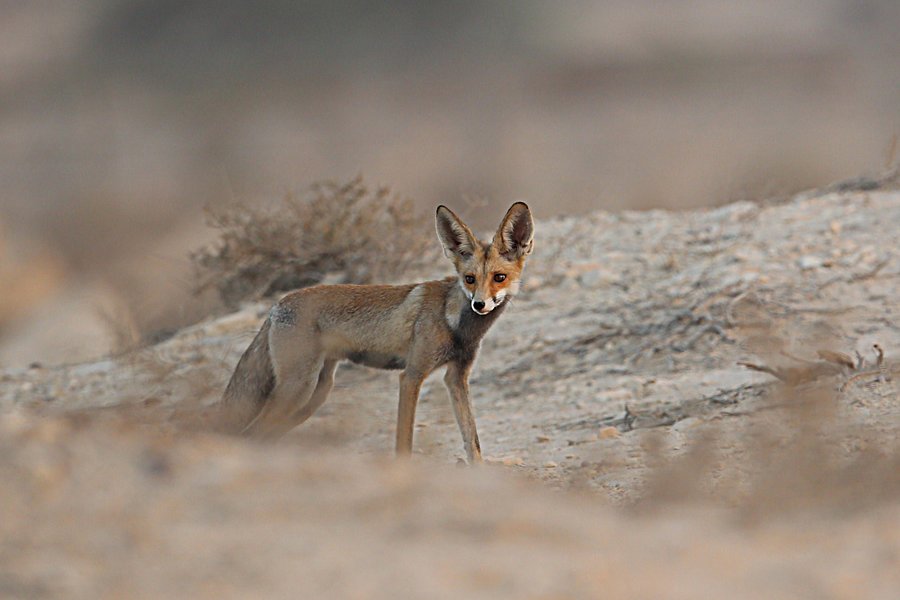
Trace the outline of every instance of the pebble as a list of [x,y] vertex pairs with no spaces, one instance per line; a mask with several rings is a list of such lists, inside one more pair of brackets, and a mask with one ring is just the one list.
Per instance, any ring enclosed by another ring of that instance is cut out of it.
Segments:
[[689,417],[678,421],[673,426],[672,424],[672,429],[679,432],[683,432],[691,429],[702,423],[700,419],[696,417]]
[[816,256],[810,255],[806,255],[799,258],[798,263],[799,267],[803,270],[809,270],[819,268],[823,266],[823,260]]
[[611,426],[607,426],[600,429],[599,434],[598,433],[600,439],[610,439],[619,437],[621,434],[619,430],[615,427]]
[[583,287],[593,288],[620,283],[621,277],[618,273],[603,269],[585,271],[578,276],[578,282]]
[[633,399],[633,394],[631,390],[624,388],[619,388],[615,389],[607,389],[597,394],[596,402],[613,403],[621,403]]
[[532,290],[537,289],[546,285],[546,282],[544,278],[537,275],[531,275],[528,280],[528,288]]
[[840,234],[842,229],[842,224],[838,221],[834,220],[830,222],[830,228],[831,232],[835,235],[839,235]]
[[490,465],[517,466],[524,465],[524,461],[522,457],[516,456],[511,456],[502,458],[492,457],[485,457],[484,462]]

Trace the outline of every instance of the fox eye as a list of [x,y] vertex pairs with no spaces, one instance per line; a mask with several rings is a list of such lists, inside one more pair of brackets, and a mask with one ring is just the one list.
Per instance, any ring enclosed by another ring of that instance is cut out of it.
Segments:
[[466,275],[465,278],[465,282],[470,285],[475,283],[476,279],[473,275]]
[[494,281],[499,283],[504,281],[508,275],[500,273],[498,273],[493,276]]

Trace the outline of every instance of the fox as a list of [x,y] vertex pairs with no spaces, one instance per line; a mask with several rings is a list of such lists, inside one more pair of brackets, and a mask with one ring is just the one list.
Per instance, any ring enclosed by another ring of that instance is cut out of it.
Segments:
[[522,201],[510,206],[490,242],[481,241],[455,213],[442,204],[436,208],[435,225],[444,256],[453,264],[456,273],[443,279],[402,285],[337,284],[313,286],[290,292],[273,305],[257,334],[240,359],[225,390],[221,404],[234,431],[258,439],[276,439],[306,420],[325,402],[333,385],[336,366],[344,360],[374,368],[400,370],[395,452],[397,456],[411,455],[416,406],[423,381],[434,371],[445,366],[444,380],[470,465],[483,461],[467,383],[483,338],[519,290],[525,262],[534,249],[534,223],[530,208]]

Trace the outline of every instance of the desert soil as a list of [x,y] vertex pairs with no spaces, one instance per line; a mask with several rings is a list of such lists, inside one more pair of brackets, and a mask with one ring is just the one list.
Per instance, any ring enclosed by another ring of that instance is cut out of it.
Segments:
[[[213,433],[204,427],[204,411],[216,402],[235,363],[267,312],[265,302],[197,324],[152,347],[87,363],[4,371],[0,375],[0,597],[180,597],[491,598],[635,597],[640,598],[896,598],[900,592],[900,419],[895,378],[900,339],[896,318],[900,264],[900,192],[874,191],[803,195],[778,204],[735,203],[709,211],[604,213],[540,221],[524,289],[485,340],[471,384],[486,468],[458,468],[463,449],[439,375],[431,378],[421,393],[413,461],[391,459],[397,392],[396,374],[342,364],[331,398],[313,418],[278,442],[263,444]],[[740,360],[792,373],[796,386],[739,365]],[[844,353],[861,366],[839,367],[816,356],[819,350]],[[439,277],[449,271],[437,262],[428,275]],[[878,366],[873,344],[883,348],[886,359]]]

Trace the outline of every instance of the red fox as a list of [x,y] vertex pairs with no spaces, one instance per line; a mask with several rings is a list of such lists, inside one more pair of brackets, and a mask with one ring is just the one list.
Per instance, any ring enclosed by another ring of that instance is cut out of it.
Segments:
[[490,243],[479,241],[466,224],[446,206],[436,208],[436,230],[445,255],[454,264],[457,274],[441,280],[403,285],[320,285],[289,293],[274,305],[257,335],[240,359],[225,391],[222,405],[229,421],[245,434],[263,438],[278,437],[309,418],[325,401],[331,389],[336,364],[343,359],[376,368],[401,370],[395,453],[402,455],[411,454],[415,412],[421,385],[427,376],[439,367],[446,366],[445,380],[469,463],[481,462],[481,451],[469,398],[468,378],[482,338],[519,289],[526,257],[532,252],[534,224],[528,205],[518,201],[510,207]]

